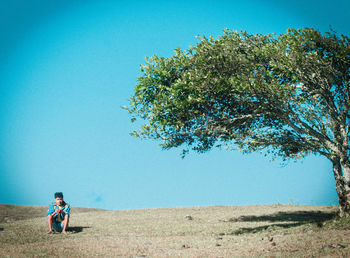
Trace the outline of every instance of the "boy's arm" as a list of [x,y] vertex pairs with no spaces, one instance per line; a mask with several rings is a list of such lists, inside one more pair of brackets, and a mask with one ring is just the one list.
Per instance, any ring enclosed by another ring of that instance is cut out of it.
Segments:
[[47,212],[47,216],[52,214],[54,212],[53,205],[50,205],[48,211]]
[[64,214],[70,215],[70,205],[67,203],[63,210]]
[[47,216],[52,214],[57,213],[55,209],[54,210],[54,205],[50,205],[48,211],[47,212]]

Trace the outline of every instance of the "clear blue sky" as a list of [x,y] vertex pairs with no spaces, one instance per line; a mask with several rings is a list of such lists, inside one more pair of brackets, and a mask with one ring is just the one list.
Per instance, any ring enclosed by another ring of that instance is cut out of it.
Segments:
[[233,205],[285,203],[320,205],[336,204],[337,200],[330,162],[321,157],[311,156],[304,160],[282,166],[279,161],[274,162],[260,154],[243,155],[236,151],[214,150],[205,154],[190,153],[185,159],[181,159],[180,150],[162,151],[157,142],[132,138],[129,134],[134,128],[129,116],[120,106],[127,105],[136,83],[140,64],[144,63],[144,57],[153,55],[170,56],[176,47],[186,48],[197,42],[196,35],[219,36],[224,28],[252,33],[285,33],[288,27],[298,28],[312,27],[324,32],[329,30],[329,25],[340,33],[350,35],[350,6],[349,1],[192,1],[85,1],[1,0],[0,8],[0,203],[34,205],[46,205],[52,200],[54,191],[63,191],[66,199],[73,206],[96,207],[110,209],[127,209],[182,206]]

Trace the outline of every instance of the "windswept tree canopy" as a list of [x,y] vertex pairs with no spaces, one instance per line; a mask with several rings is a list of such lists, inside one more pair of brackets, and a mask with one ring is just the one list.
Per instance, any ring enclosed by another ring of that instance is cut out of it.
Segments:
[[334,33],[323,34],[313,29],[306,28],[299,30],[291,29],[281,36],[267,35],[251,35],[245,32],[224,31],[224,35],[217,39],[203,37],[197,45],[186,50],[176,49],[175,55],[169,58],[154,56],[146,60],[146,64],[141,66],[142,77],[140,76],[128,109],[133,116],[142,118],[147,122],[133,135],[161,140],[164,149],[182,146],[186,151],[190,148],[199,152],[203,152],[222,144],[235,145],[245,152],[250,152],[263,149],[285,158],[295,158],[302,157],[310,153],[319,153],[331,159],[336,152],[348,153],[349,115],[349,84],[350,50],[348,37]]

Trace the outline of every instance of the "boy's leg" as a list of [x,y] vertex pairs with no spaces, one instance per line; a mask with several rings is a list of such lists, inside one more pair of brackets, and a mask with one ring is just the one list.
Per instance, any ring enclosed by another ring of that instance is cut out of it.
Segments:
[[53,219],[53,215],[48,215],[48,221],[49,231],[47,232],[48,234],[52,233],[52,229]]
[[63,223],[63,228],[62,233],[65,234],[66,234],[66,230],[68,226],[69,220],[69,216],[70,215],[66,214],[62,223]]

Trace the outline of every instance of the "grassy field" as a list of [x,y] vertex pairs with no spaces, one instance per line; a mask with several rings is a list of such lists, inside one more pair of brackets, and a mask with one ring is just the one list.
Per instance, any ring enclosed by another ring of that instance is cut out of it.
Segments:
[[70,223],[70,228],[67,235],[57,234],[47,235],[47,223],[45,215],[47,207],[0,205],[0,257],[31,257],[64,256],[83,257],[88,256],[111,257],[249,257],[253,256],[278,257],[350,257],[350,219],[339,220],[335,218],[336,206],[304,206],[282,205],[242,206],[226,207],[222,206],[208,207],[172,208],[113,211],[78,208],[73,207]]

